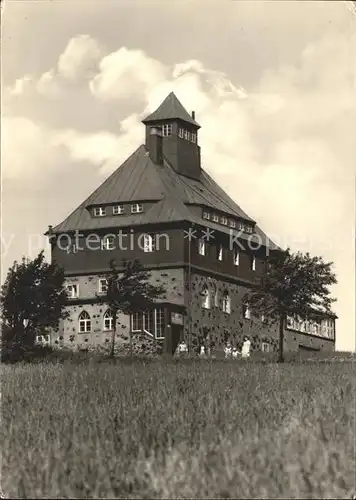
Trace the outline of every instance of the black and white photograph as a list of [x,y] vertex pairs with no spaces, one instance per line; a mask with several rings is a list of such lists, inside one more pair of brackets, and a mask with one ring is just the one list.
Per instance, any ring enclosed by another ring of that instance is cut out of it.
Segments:
[[356,1],[260,0],[5,0],[1,6],[1,276],[0,299],[1,355],[1,498],[136,499],[356,499],[356,333],[355,329],[356,103]]

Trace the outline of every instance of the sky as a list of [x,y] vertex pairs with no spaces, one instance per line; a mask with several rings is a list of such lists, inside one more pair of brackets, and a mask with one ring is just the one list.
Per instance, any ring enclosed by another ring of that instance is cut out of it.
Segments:
[[44,247],[48,253],[48,243],[43,234],[50,225],[57,225],[144,141],[143,117],[155,109],[172,90],[189,112],[194,110],[201,127],[199,134],[203,167],[277,244],[332,260],[338,281],[331,291],[338,300],[334,308],[339,317],[336,327],[336,349],[355,350],[355,241],[356,11],[351,2],[235,1],[64,0],[8,1],[2,8],[2,68],[1,201],[2,229],[1,234],[2,282],[14,260],[34,256]]

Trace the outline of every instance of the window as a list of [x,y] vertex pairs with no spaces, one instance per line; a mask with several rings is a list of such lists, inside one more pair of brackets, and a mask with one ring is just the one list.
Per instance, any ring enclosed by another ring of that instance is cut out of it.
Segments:
[[143,205],[140,203],[135,203],[137,204],[132,204],[131,207],[131,213],[141,213],[143,210]]
[[255,256],[252,256],[251,259],[251,269],[254,271],[256,271],[256,260]]
[[132,314],[132,330],[133,332],[142,331],[143,329],[143,316],[141,312],[136,312]]
[[179,128],[178,134],[180,138],[184,138],[184,130],[183,128]]
[[67,293],[69,298],[78,298],[79,296],[79,285],[77,284],[69,284],[65,287],[67,288]]
[[229,224],[231,228],[235,228],[236,226],[236,222],[231,220],[230,220]]
[[44,334],[44,341],[48,343],[50,342],[50,337],[47,333],[45,336]]
[[228,294],[228,292],[224,292],[223,297],[222,305],[223,311],[224,312],[228,314],[230,314],[231,310],[231,302],[230,298]]
[[79,316],[79,333],[82,333],[91,332],[91,321],[90,316],[86,311],[82,311]]
[[219,245],[217,248],[217,259],[220,261],[222,261],[223,254],[223,250],[222,245]]
[[205,211],[203,213],[203,218],[209,220],[210,218],[210,213]]
[[111,310],[109,309],[105,312],[104,317],[104,323],[103,327],[104,331],[112,331],[113,329],[113,315]]
[[168,136],[172,134],[172,124],[164,124],[162,127],[162,136],[164,137]]
[[198,136],[194,133],[191,133],[191,142],[196,143],[197,137]]
[[155,240],[153,236],[148,234],[144,234],[144,252],[153,252],[155,249]]
[[132,331],[134,332],[143,331],[158,339],[164,338],[165,328],[165,312],[163,308],[156,308],[158,309],[153,309],[142,312],[136,312],[132,315],[131,319],[132,323]]
[[243,223],[240,222],[238,225],[238,229],[242,231],[244,231],[244,227],[245,227]]
[[101,246],[103,250],[113,250],[115,247],[115,239],[114,235],[108,235],[104,237],[101,242]]
[[115,205],[117,206],[113,206],[113,215],[120,215],[124,213],[124,206],[122,205]]
[[202,308],[206,309],[210,309],[210,293],[207,287],[205,287],[202,292]]
[[234,264],[235,266],[239,266],[240,260],[240,253],[238,249],[235,249],[234,252]]
[[198,242],[198,250],[199,254],[205,256],[206,254],[206,244],[204,239],[199,239]]
[[248,225],[249,226],[245,226],[245,231],[248,233],[252,233],[253,231],[253,230],[252,226]]
[[251,311],[249,305],[250,304],[244,304],[243,307],[243,314],[245,319],[251,319]]
[[95,217],[104,216],[106,215],[106,208],[104,207],[96,207],[93,209],[93,213]]
[[261,321],[262,323],[266,323],[267,321],[265,314],[262,313],[261,316]]
[[221,219],[221,223],[224,225],[227,225],[228,223],[228,219],[226,217],[222,217]]
[[98,280],[99,288],[99,293],[103,294],[107,292],[108,282],[107,284],[107,279],[103,278],[102,278]]
[[262,352],[269,352],[270,350],[270,344],[266,342],[262,342]]
[[156,326],[155,330],[156,338],[160,339],[165,337],[165,320],[164,309],[155,309],[155,316],[156,316],[155,320]]
[[190,132],[188,130],[184,130],[184,138],[189,141],[190,139]]
[[217,214],[213,214],[213,217],[212,218],[214,222],[219,222],[219,218]]

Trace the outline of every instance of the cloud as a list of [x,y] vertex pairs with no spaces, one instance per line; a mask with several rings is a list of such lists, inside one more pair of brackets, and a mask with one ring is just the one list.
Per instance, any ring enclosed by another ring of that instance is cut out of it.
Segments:
[[59,74],[70,80],[74,80],[80,78],[92,76],[97,73],[98,64],[102,56],[102,48],[98,41],[88,35],[77,35],[69,41],[64,51],[59,57],[57,66]]
[[[354,304],[350,304],[352,269],[344,263],[354,261],[353,241],[343,238],[352,231],[356,145],[353,132],[356,122],[356,67],[356,35],[335,34],[309,44],[301,53],[296,64],[267,69],[253,87],[244,89],[222,72],[207,68],[202,61],[194,59],[168,66],[139,50],[123,48],[104,56],[98,42],[87,36],[77,37],[69,42],[55,67],[38,79],[28,76],[15,82],[8,100],[17,99],[30,88],[65,102],[72,111],[79,105],[64,83],[87,85],[89,107],[93,98],[108,114],[117,109],[117,114],[130,101],[131,111],[117,119],[116,130],[108,132],[104,111],[100,118],[93,112],[92,121],[94,130],[90,133],[74,128],[70,121],[67,127],[49,127],[24,117],[6,118],[4,152],[5,176],[21,179],[53,163],[53,157],[64,155],[73,166],[79,162],[97,166],[102,176],[106,176],[121,164],[144,140],[143,117],[155,109],[170,91],[174,91],[188,111],[196,110],[196,119],[202,126],[199,135],[204,167],[215,177],[225,190],[281,244],[318,254],[335,261],[340,283],[334,290],[341,300],[336,312],[348,319],[339,321],[343,329],[352,328]],[[72,182],[76,182],[74,166]]]
[[104,100],[113,99],[132,99],[144,97],[153,88],[158,84],[167,78],[167,68],[160,62],[147,56],[142,50],[130,50],[123,46],[117,51],[108,55],[101,60],[99,73],[92,79],[89,85],[92,92],[96,97]]

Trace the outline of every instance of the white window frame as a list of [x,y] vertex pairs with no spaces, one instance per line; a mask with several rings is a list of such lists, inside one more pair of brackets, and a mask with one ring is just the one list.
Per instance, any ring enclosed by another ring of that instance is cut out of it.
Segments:
[[245,231],[248,233],[252,233],[253,231],[253,230],[252,226],[248,225],[246,226],[245,227]]
[[[90,333],[91,331],[91,318],[88,312],[84,310],[82,311],[81,311],[78,317],[78,332],[81,333]],[[84,314],[88,316],[87,317],[81,318]],[[84,327],[84,329],[82,331],[81,326],[82,324]]]
[[229,314],[231,313],[231,300],[229,294],[226,292],[224,292],[222,302],[222,309],[224,313]]
[[183,139],[184,137],[184,130],[183,128],[179,128],[178,133],[179,137]]
[[112,210],[113,215],[122,215],[124,212],[124,206],[122,205],[116,205],[114,206],[113,207],[113,212]]
[[210,296],[210,292],[208,288],[206,286],[202,291],[202,302],[201,307],[204,309],[210,309],[211,304],[210,301],[211,297]]
[[[163,332],[165,329],[165,313],[164,308],[158,307],[157,308],[133,313],[131,317],[131,326],[132,332],[144,332],[156,339],[164,339],[166,335],[158,335],[158,327],[159,325],[163,326]],[[134,315],[138,315],[137,319],[138,323],[142,323],[142,329],[134,329]],[[153,323],[149,324],[152,319]],[[147,321],[148,317],[150,319]]]
[[136,204],[131,204],[131,212],[132,214],[141,213],[143,212],[143,204],[141,203],[134,203]]
[[192,143],[196,143],[197,141],[197,134],[195,133],[191,133],[190,139]]
[[218,249],[217,258],[220,261],[224,260],[223,259],[223,249],[222,245],[219,245]]
[[155,236],[150,234],[144,234],[144,249],[143,249],[145,253],[154,252],[156,248],[156,245]]
[[234,250],[234,264],[235,266],[239,266],[240,264],[240,252],[236,247]]
[[206,243],[204,239],[202,238],[201,237],[198,241],[198,251],[199,255],[205,256],[206,254]]
[[256,258],[255,256],[251,256],[251,269],[252,271],[256,271]]
[[[142,312],[133,312],[131,316],[131,328],[132,332],[138,332],[142,331],[143,327],[143,321]],[[134,323],[137,322],[139,323],[141,321],[139,321],[141,318],[142,322],[141,320],[142,325],[142,329],[135,329],[134,327]]]
[[231,228],[235,228],[236,226],[236,222],[231,220],[230,220],[229,224]]
[[[67,283],[66,286],[67,294],[69,299],[75,299],[79,297],[79,284],[77,283]],[[76,290],[74,293],[73,290]]]
[[106,207],[94,207],[93,210],[93,215],[96,217],[102,217],[106,215]]
[[173,129],[172,124],[163,124],[161,129],[162,131],[162,136],[165,137],[172,135],[172,131]]
[[267,342],[262,342],[262,344],[261,348],[262,352],[270,352],[270,344]]
[[[98,283],[98,293],[100,294],[104,294],[108,291],[107,290],[108,283],[106,278],[99,278]],[[104,285],[102,284],[105,283]]]
[[245,229],[245,225],[241,222],[239,222],[238,227],[238,228],[240,231],[244,231]]
[[224,225],[227,225],[228,224],[228,220],[224,215],[221,219],[221,223]]
[[213,222],[217,222],[218,224],[219,220],[219,216],[217,214],[213,214],[212,218]]
[[113,235],[106,235],[101,241],[101,249],[110,251],[115,249],[115,236]]
[[[112,311],[109,309],[107,309],[104,314],[103,317],[103,331],[113,331],[113,318]],[[107,321],[109,325],[107,328],[107,323]]]
[[209,220],[210,218],[210,213],[206,211],[203,211],[203,219]]
[[189,131],[185,129],[184,132],[184,139],[186,139],[186,140],[190,141],[190,133]]

